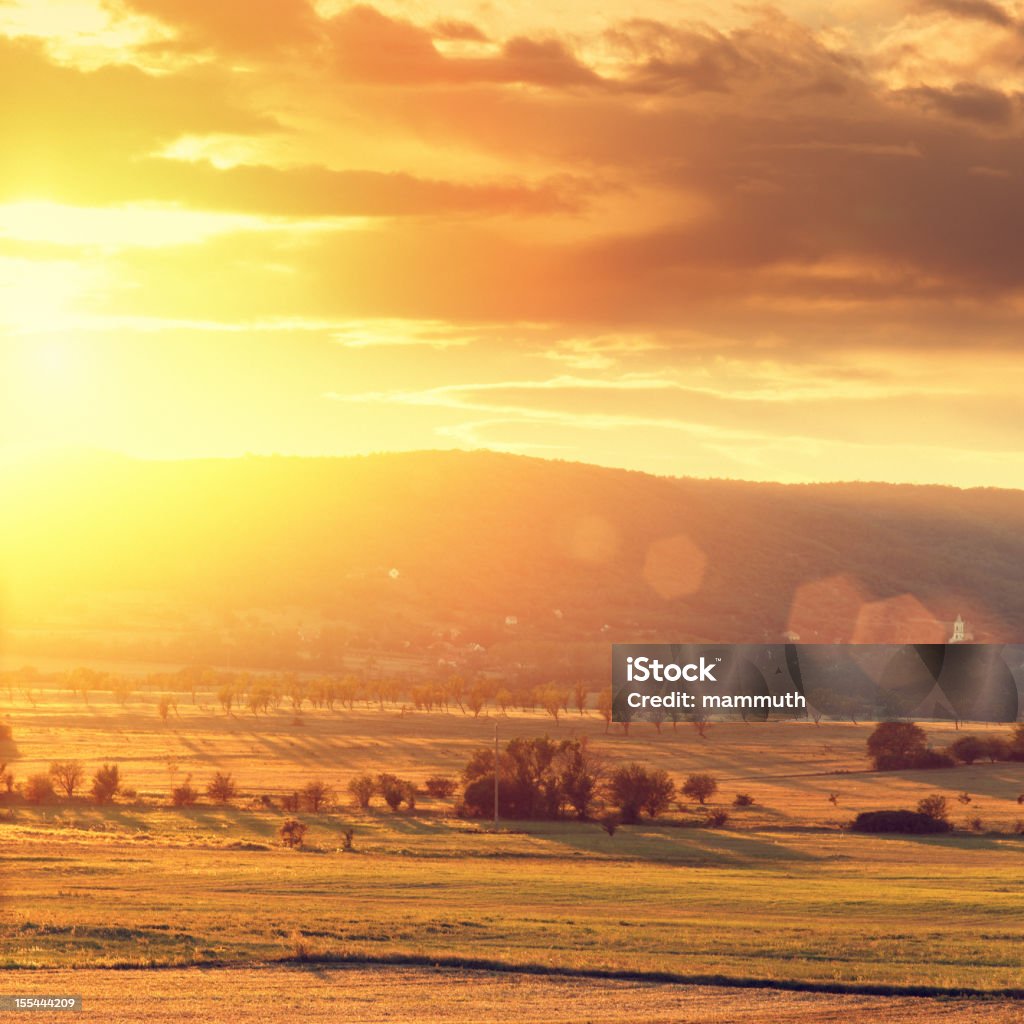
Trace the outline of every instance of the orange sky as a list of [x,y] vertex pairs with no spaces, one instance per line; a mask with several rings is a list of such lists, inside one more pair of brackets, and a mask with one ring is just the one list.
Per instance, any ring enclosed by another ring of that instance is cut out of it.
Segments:
[[671,473],[786,480],[872,479],[1024,487],[1020,314],[1024,301],[1024,135],[1024,9],[982,0],[791,2],[774,9],[644,0],[624,4],[394,1],[373,6],[292,0],[0,0],[0,458],[74,445],[158,458],[260,452],[344,454],[388,449],[482,447]]

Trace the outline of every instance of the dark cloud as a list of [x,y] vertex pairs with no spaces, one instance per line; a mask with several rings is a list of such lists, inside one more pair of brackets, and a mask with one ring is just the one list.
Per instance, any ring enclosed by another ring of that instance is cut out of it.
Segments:
[[904,95],[921,102],[939,112],[967,120],[989,125],[1007,125],[1013,120],[1017,110],[1017,101],[998,90],[970,83],[959,83],[951,89],[941,89],[933,87],[922,87],[906,90]]
[[983,21],[1003,27],[1012,27],[1016,25],[1015,19],[1001,6],[988,0],[918,0],[917,6],[919,10],[940,12],[966,19]]

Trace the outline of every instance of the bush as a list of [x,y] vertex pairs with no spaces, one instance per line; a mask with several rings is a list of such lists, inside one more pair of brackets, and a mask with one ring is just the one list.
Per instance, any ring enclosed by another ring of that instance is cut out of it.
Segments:
[[884,810],[859,813],[851,826],[853,831],[868,833],[932,834],[949,832],[952,828],[948,821],[939,820],[924,813],[904,810]]
[[296,790],[289,794],[284,794],[280,799],[281,809],[286,812],[293,813],[299,811],[300,801],[300,795]]
[[293,849],[302,847],[304,842],[304,837],[309,828],[306,825],[297,819],[292,818],[285,821],[281,826],[279,830],[279,836],[283,845]]
[[707,815],[703,823],[703,827],[710,828],[722,828],[726,826],[729,820],[729,814],[724,810],[720,809],[718,810],[710,811]]
[[300,798],[303,806],[308,810],[314,813],[318,813],[330,799],[331,789],[327,784],[320,780],[312,780],[300,792]]
[[191,807],[195,805],[198,799],[199,795],[198,791],[190,785],[191,779],[190,775],[183,783],[173,788],[171,793],[172,803],[174,807]]
[[376,788],[388,806],[392,811],[397,812],[404,801],[410,811],[416,808],[416,790],[414,784],[388,773],[383,773],[378,776]]
[[37,805],[52,802],[55,798],[55,792],[52,781],[49,775],[40,773],[30,776],[26,782],[23,794],[26,802]]
[[439,799],[447,799],[451,797],[456,790],[457,786],[456,780],[450,777],[444,776],[434,776],[427,779],[425,785],[427,791],[430,796]]
[[121,782],[118,764],[105,764],[94,773],[92,784],[92,795],[97,804],[103,805],[111,802],[121,789]]
[[350,780],[347,786],[348,791],[361,809],[366,809],[370,807],[372,797],[376,790],[375,783],[370,775],[360,775]]
[[238,794],[232,774],[218,771],[207,786],[206,791],[208,796],[213,800],[219,803],[227,803]]
[[948,804],[945,797],[938,794],[934,794],[919,801],[917,808],[917,812],[925,815],[937,821],[948,822]]
[[606,815],[599,820],[599,824],[609,837],[613,837],[618,828],[620,821],[617,815]]
[[754,804],[754,798],[748,794],[744,793],[738,793],[735,797],[733,803],[735,807],[748,807]]
[[717,791],[717,784],[712,776],[705,774],[691,774],[686,780],[682,788],[682,793],[689,798],[696,800],[702,805]]
[[77,761],[52,762],[49,771],[50,775],[58,786],[63,790],[68,799],[73,798],[75,790],[84,782],[85,770],[81,763]]

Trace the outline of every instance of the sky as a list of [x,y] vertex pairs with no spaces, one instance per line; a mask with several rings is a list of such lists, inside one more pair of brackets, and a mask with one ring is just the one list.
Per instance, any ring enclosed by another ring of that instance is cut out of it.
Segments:
[[344,455],[386,450],[483,448],[674,474],[801,482],[844,479],[1024,488],[1024,364],[1019,333],[1024,296],[1024,7],[981,0],[790,2],[773,7],[637,0],[626,3],[389,0],[372,5],[288,0],[0,0],[0,427],[0,459],[20,459],[67,447],[159,459],[261,453]]

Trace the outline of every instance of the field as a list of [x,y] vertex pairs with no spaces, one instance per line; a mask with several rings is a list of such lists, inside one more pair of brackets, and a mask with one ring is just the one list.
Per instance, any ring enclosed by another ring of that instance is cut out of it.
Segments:
[[[44,685],[30,693],[5,694],[4,716],[15,733],[4,754],[20,781],[58,759],[117,762],[136,796],[102,809],[81,798],[33,808],[15,800],[0,810],[0,968],[8,969],[4,988],[80,990],[100,1005],[130,991],[157,1011],[181,988],[173,979],[184,971],[191,999],[206,991],[240,1001],[221,1019],[244,1020],[260,1011],[259,990],[302,1006],[305,994],[319,1003],[308,1019],[342,1019],[331,1003],[342,990],[352,1020],[413,1020],[422,999],[453,1019],[498,1020],[509,992],[562,1007],[565,1020],[626,1020],[641,998],[645,1020],[838,1020],[858,1000],[857,1020],[1008,1020],[1022,1008],[1003,999],[956,1003],[868,996],[869,989],[992,992],[1020,987],[1024,837],[1014,831],[1024,815],[1024,764],[982,764],[935,772],[869,773],[863,747],[871,726],[848,724],[713,724],[704,739],[688,726],[609,731],[594,713],[563,718],[403,712],[393,707],[224,715],[204,693],[162,723],[152,693],[136,693],[123,707],[101,692],[83,700]],[[415,813],[353,809],[344,798],[345,782],[356,773],[390,771],[415,780],[460,770],[473,748],[493,742],[496,720],[500,735],[585,734],[613,761],[640,760],[667,768],[677,780],[696,770],[713,773],[721,789],[712,802],[731,813],[725,829],[681,827],[682,811],[608,835],[586,822],[480,824],[453,816],[451,802],[421,798]],[[860,837],[841,828],[858,810],[914,806],[922,796],[939,792],[949,797],[957,832],[941,837]],[[298,814],[310,826],[305,851],[284,850],[276,837],[285,813],[257,799],[287,792],[320,777],[335,789],[337,805],[322,814]],[[189,775],[201,789],[216,769],[233,772],[242,794],[228,806],[169,807],[168,791]],[[451,974],[461,964],[474,970],[472,1017]],[[371,999],[386,974],[390,1009],[354,1010],[352,1000]],[[785,987],[720,988],[712,1000],[696,982]],[[955,737],[951,725],[930,730],[938,746]],[[346,829],[354,830],[354,853],[339,852]],[[750,793],[753,807],[732,808],[737,792]],[[652,974],[688,984],[640,984]],[[604,971],[630,974],[620,980],[585,977]],[[428,969],[448,957],[447,973]]]

